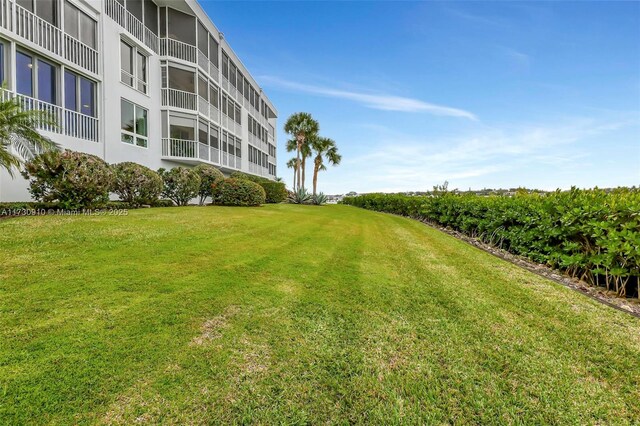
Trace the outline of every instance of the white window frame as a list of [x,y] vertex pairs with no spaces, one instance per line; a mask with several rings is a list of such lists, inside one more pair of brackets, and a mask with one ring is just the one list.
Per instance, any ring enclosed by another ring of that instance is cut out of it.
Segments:
[[[148,109],[141,106],[124,98],[121,98],[121,109],[123,102],[127,102],[133,106],[133,116],[134,132],[132,132],[122,129],[122,122],[121,125],[120,131],[121,133],[121,142],[130,145],[142,148],[148,148],[149,118],[149,113]],[[137,124],[136,119],[137,113],[137,109],[141,109],[146,111],[146,125],[147,135],[142,135],[137,133]],[[127,141],[124,136],[127,136],[131,137],[131,141]],[[139,144],[139,140],[144,143],[143,145]]]
[[[133,75],[123,69],[122,59],[120,59],[120,78],[121,83],[138,91],[147,95],[148,89],[149,59],[145,51],[137,46],[136,44],[125,38],[121,38],[121,43],[125,44],[131,48],[131,54],[133,57]],[[138,60],[140,57],[144,58],[144,75],[140,77]],[[131,85],[125,80],[125,76],[131,79],[132,83]],[[122,52],[120,52],[120,58],[122,57]],[[119,49],[122,49],[121,44]]]

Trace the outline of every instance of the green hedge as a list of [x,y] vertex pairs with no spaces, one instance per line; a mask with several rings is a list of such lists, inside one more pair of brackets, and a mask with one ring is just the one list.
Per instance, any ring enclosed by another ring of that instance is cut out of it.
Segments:
[[567,191],[558,191],[548,194],[519,194],[513,197],[464,195],[450,193],[433,197],[414,197],[396,194],[371,194],[344,198],[343,203],[368,209],[407,216],[447,227],[532,260],[562,270],[571,276],[581,278],[594,285],[604,286],[622,296],[637,297],[640,291],[640,188],[619,188],[609,192],[597,189],[584,190],[574,189]]
[[216,204],[231,206],[258,206],[264,203],[266,198],[264,189],[258,184],[254,182],[241,179],[229,178],[220,183],[214,185]]
[[230,177],[235,179],[248,180],[259,184],[264,189],[266,196],[266,203],[281,203],[285,201],[287,197],[287,191],[284,182],[278,182],[258,176],[235,171],[235,172],[231,173]]

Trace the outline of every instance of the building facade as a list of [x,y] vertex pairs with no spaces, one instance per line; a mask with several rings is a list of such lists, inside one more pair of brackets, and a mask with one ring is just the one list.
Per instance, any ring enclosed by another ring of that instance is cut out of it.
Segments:
[[[237,170],[273,179],[276,175],[276,110],[196,0],[0,0],[0,98],[17,97],[25,106],[50,111],[61,125],[56,128],[42,128],[42,132],[65,148],[97,155],[109,163],[132,161],[153,169],[202,164],[213,164],[226,174]],[[26,181],[16,173],[13,179],[4,169],[0,174],[0,201],[24,201],[30,199]]]

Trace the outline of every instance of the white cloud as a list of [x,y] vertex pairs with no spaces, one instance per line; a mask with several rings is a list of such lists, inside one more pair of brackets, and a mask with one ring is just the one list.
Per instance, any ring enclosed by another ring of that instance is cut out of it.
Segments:
[[366,93],[309,85],[285,80],[271,76],[263,76],[258,79],[273,87],[277,87],[293,91],[328,97],[350,100],[369,108],[388,111],[415,112],[422,112],[440,116],[447,116],[463,118],[476,121],[478,120],[476,115],[468,111],[456,108],[429,103],[416,99],[391,95]]

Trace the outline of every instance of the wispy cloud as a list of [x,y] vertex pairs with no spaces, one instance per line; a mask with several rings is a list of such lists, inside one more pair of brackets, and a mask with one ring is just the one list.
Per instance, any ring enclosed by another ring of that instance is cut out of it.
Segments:
[[389,111],[412,112],[419,113],[421,112],[439,116],[446,116],[464,118],[471,120],[478,121],[477,115],[465,110],[426,102],[421,100],[393,95],[358,92],[305,84],[290,81],[271,76],[260,76],[259,80],[272,87],[276,87],[292,91],[327,97],[349,100],[360,104],[368,108]]
[[[448,179],[454,187],[478,187],[474,182],[491,180],[495,176],[518,172],[520,179],[527,179],[525,169],[539,174],[541,170],[558,169],[558,174],[571,173],[588,165],[590,154],[579,147],[591,139],[628,126],[639,126],[638,120],[632,118],[611,122],[583,119],[567,120],[565,124],[559,125],[554,124],[505,128],[486,128],[467,137],[461,136],[455,138],[425,141],[419,138],[398,133],[389,133],[382,135],[378,143],[372,146],[367,154],[343,160],[345,168],[356,172],[353,176],[336,176],[339,187],[353,179],[353,190],[364,192],[371,191],[388,191],[425,190]],[[508,179],[514,187],[521,184],[540,185],[540,189],[553,189],[564,184],[556,180],[549,184],[543,183],[542,176],[537,176],[532,184],[524,180]]]

